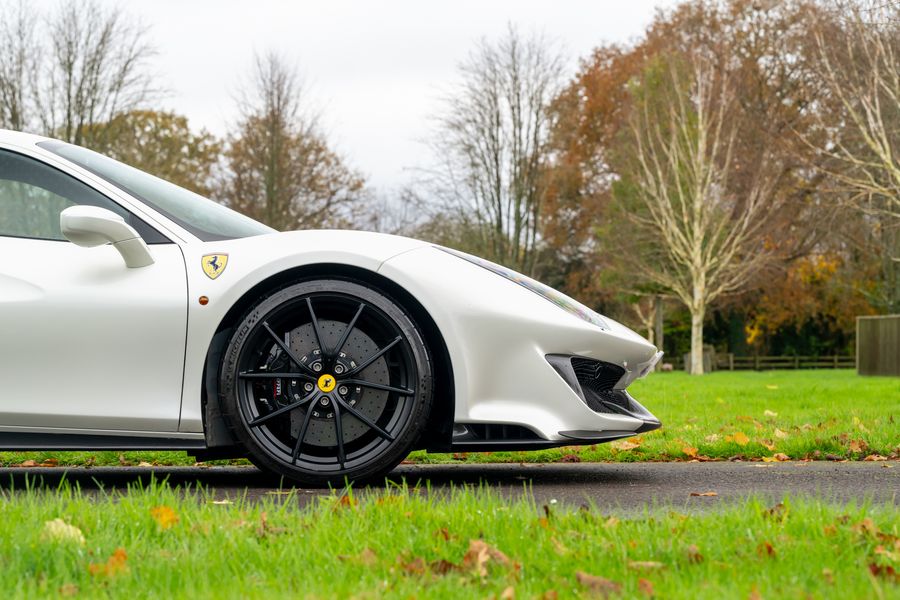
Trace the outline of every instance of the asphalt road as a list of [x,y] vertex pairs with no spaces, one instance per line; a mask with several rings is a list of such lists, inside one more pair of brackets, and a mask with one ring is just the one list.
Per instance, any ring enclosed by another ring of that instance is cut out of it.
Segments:
[[[575,507],[593,502],[601,510],[641,510],[648,505],[660,505],[685,510],[706,510],[753,495],[775,502],[787,495],[813,497],[835,502],[866,501],[900,506],[900,463],[893,461],[874,463],[857,462],[713,463],[597,463],[528,465],[504,464],[401,465],[389,476],[392,482],[406,481],[410,484],[429,482],[432,495],[445,493],[452,486],[483,485],[511,498],[531,491],[539,504],[555,500],[563,505]],[[251,467],[96,467],[92,468],[0,468],[0,490],[23,493],[29,481],[32,488],[54,490],[64,478],[89,494],[101,489],[126,491],[129,485],[165,479],[172,485],[201,485],[210,489],[217,499],[244,497],[254,501],[263,498],[285,499],[280,481]],[[296,498],[301,505],[330,491],[298,488]],[[695,496],[710,491],[716,495]]]

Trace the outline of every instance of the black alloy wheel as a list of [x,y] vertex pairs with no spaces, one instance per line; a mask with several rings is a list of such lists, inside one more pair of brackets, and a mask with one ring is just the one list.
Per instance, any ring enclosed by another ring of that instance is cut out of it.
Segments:
[[228,344],[220,373],[221,402],[230,425],[256,465],[308,485],[341,485],[346,481],[371,479],[388,473],[408,454],[425,428],[432,401],[432,367],[424,340],[413,320],[394,302],[378,290],[350,280],[307,280],[285,288],[262,300],[243,318]]

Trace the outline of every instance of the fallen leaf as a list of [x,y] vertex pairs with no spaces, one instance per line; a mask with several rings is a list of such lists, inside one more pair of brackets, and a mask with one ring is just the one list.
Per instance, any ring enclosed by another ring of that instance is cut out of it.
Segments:
[[713,491],[708,491],[706,492],[692,492],[691,491],[690,496],[695,497],[711,497],[718,496],[717,492]]
[[144,461],[140,461],[137,466],[140,467],[152,467],[154,466],[152,463]]
[[878,528],[870,518],[866,518],[852,526],[852,530],[863,535],[869,535],[876,538],[880,532]]
[[64,597],[68,597],[75,596],[79,594],[79,585],[72,583],[66,583],[59,588],[59,592],[60,596]]
[[738,431],[732,436],[734,442],[741,446],[744,446],[748,444],[750,440],[748,436],[742,432]]
[[774,451],[776,447],[775,445],[767,440],[760,440],[759,443],[768,450],[770,451]]
[[611,447],[617,450],[624,451],[629,451],[640,447],[640,441],[620,440],[610,444]]
[[39,466],[42,467],[56,467],[60,464],[59,463],[58,459],[54,458],[48,458],[41,462]]
[[849,444],[849,450],[854,453],[860,453],[865,452],[868,448],[868,444],[863,440],[851,440]]
[[695,545],[690,545],[686,550],[687,559],[690,563],[697,564],[702,563],[704,559],[703,555],[700,553],[699,548]]
[[773,545],[770,542],[766,541],[760,543],[757,547],[756,551],[759,556],[767,556],[771,557],[776,555],[776,551]]
[[877,454],[869,454],[862,460],[871,462],[882,461],[887,461],[888,459],[887,457]]
[[568,463],[577,463],[582,462],[582,458],[574,454],[567,454],[559,459],[559,462]]
[[612,594],[616,594],[620,592],[622,587],[620,583],[598,576],[593,575],[580,571],[576,571],[576,580],[584,587],[588,589],[591,593],[607,598]]
[[604,527],[607,528],[613,528],[617,526],[621,522],[618,518],[614,516],[610,516],[604,523]]
[[687,456],[691,458],[696,458],[698,453],[698,448],[690,446],[685,446],[680,450]]
[[20,467],[29,468],[37,467],[38,465],[37,461],[31,460],[27,460],[20,463],[16,466]]
[[765,417],[773,418],[778,416],[778,413],[767,409],[763,413]]
[[870,571],[873,576],[883,578],[889,580],[889,581],[900,582],[900,574],[890,565],[881,565],[874,563],[869,564]]
[[174,510],[167,506],[162,505],[153,508],[150,510],[150,514],[160,527],[162,529],[169,529],[179,522],[179,518],[174,511]]
[[474,539],[470,541],[469,548],[463,558],[462,565],[466,570],[473,571],[482,578],[487,576],[487,570],[486,566],[489,561],[493,560],[500,564],[505,566],[511,564],[509,558],[502,552],[490,546],[482,540]]
[[569,553],[569,549],[563,544],[553,536],[551,536],[551,540],[558,554],[564,555]]
[[88,566],[89,573],[93,576],[111,577],[128,571],[127,558],[127,552],[122,548],[117,548],[105,563],[90,563]]
[[833,585],[834,583],[833,573],[831,569],[827,568],[822,568],[822,576],[829,585]]
[[771,507],[764,512],[764,516],[778,520],[783,521],[786,519],[789,512],[789,508],[782,502],[780,502],[775,505]]
[[708,442],[712,443],[717,441],[720,439],[720,435],[715,433],[713,434],[708,435],[704,438],[706,442]]
[[786,439],[790,436],[789,435],[788,433],[777,428],[775,428],[774,432],[774,436],[779,439]]
[[371,548],[365,547],[359,554],[352,556],[340,555],[338,556],[339,560],[352,562],[366,566],[372,566],[378,562],[378,556]]
[[83,534],[79,528],[66,522],[59,518],[45,522],[41,534],[41,540],[51,542],[72,542],[81,545],[85,545],[85,539]]
[[515,600],[515,591],[513,587],[509,586],[503,590],[500,596],[500,600]]
[[542,600],[558,600],[558,592],[554,590],[548,590],[544,592],[544,593],[541,597]]
[[356,504],[356,500],[348,494],[342,494],[338,499],[335,504],[335,508],[353,508]]
[[423,558],[417,557],[411,561],[403,563],[402,566],[403,569],[407,574],[418,575],[424,574],[426,570],[426,564]]
[[628,568],[635,570],[647,571],[660,570],[665,568],[665,564],[661,562],[655,561],[628,561]]
[[645,595],[649,597],[653,597],[655,593],[654,592],[654,588],[652,582],[643,578],[639,578],[637,586],[639,591]]
[[455,539],[456,536],[451,535],[446,527],[438,529],[434,532],[434,536],[442,538],[445,541],[451,541],[451,539]]

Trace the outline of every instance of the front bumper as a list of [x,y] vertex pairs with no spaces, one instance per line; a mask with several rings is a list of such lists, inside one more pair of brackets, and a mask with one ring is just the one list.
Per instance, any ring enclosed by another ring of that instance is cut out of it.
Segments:
[[[614,365],[622,371],[613,387],[621,391],[652,368],[661,355],[654,346],[633,331],[604,316],[608,329],[588,323],[513,282],[436,248],[426,247],[397,255],[382,264],[378,271],[411,293],[423,306],[440,329],[451,359],[455,394],[454,423],[471,431],[502,425],[519,432],[516,446],[533,448],[599,442],[598,435],[616,439],[638,433],[660,423],[648,411],[600,412],[591,409],[579,392],[546,360],[548,355],[577,356]],[[454,445],[489,441],[477,434],[454,436]],[[573,432],[592,432],[578,438]]]

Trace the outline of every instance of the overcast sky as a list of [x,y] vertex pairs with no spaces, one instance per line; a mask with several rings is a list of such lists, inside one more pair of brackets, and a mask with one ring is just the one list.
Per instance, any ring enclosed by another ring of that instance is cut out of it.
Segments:
[[671,6],[669,0],[524,0],[372,1],[322,0],[318,2],[263,0],[159,0],[149,1],[102,0],[119,6],[145,23],[160,53],[153,62],[168,93],[165,106],[189,117],[191,125],[221,135],[236,118],[234,96],[251,68],[254,54],[274,50],[296,64],[323,119],[325,129],[336,148],[380,190],[386,192],[402,184],[409,176],[408,167],[425,166],[429,158],[422,142],[432,125],[429,117],[439,105],[438,98],[456,76],[456,67],[479,39],[501,37],[510,21],[523,32],[537,31],[562,44],[573,73],[579,59],[598,45],[609,41],[627,42],[639,36],[652,19],[658,6]]

